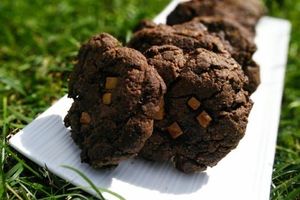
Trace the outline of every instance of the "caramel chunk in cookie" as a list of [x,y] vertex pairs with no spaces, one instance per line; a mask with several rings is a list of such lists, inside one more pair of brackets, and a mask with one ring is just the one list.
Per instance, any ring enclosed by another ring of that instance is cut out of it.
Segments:
[[208,114],[208,113],[204,111],[200,113],[197,117],[197,119],[199,123],[203,128],[207,128],[212,120],[212,119]]

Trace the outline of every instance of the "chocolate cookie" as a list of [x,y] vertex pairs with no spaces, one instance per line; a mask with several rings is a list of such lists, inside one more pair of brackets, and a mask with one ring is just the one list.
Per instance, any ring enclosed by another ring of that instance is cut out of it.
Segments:
[[145,28],[152,28],[156,26],[156,22],[155,24],[153,21],[145,19],[144,19],[140,21],[139,22],[133,30],[133,32],[136,32]]
[[252,57],[256,50],[257,49],[253,39],[247,30],[243,28],[240,24],[228,18],[214,17],[195,17],[192,21],[182,24],[188,26],[192,26],[197,27],[197,24],[201,25],[205,25],[210,33],[215,35],[221,39],[224,45],[227,50],[231,55],[242,67],[249,80],[249,84],[246,86],[248,91],[252,93],[256,90],[260,82],[259,70],[259,66],[253,61]]
[[[136,32],[128,44],[128,46],[136,49],[142,52],[146,52],[150,47],[157,45],[173,45],[182,49],[184,53],[187,53],[193,51],[198,48],[203,48],[228,57],[234,56],[239,61],[243,68],[245,74],[247,75],[248,79],[245,84],[245,89],[251,93],[255,91],[260,82],[259,67],[251,58],[251,56],[256,49],[255,45],[250,38],[246,31],[236,23],[232,22],[232,20],[221,19],[217,18],[213,19],[209,18],[196,18],[195,21],[188,22],[183,24],[171,26],[159,24],[159,25],[148,27]],[[206,23],[202,24],[200,20]],[[240,36],[240,43],[238,40]]]
[[78,57],[78,62],[70,76],[69,89],[69,97],[73,98],[74,102],[65,119],[65,125],[71,128],[72,137],[82,150],[81,155],[82,161],[86,162],[96,168],[108,167],[116,165],[121,161],[136,155],[143,146],[146,140],[151,136],[153,129],[153,118],[159,110],[159,106],[165,92],[166,87],[163,81],[154,68],[148,64],[146,59],[142,54],[135,50],[121,46],[118,41],[108,34],[100,34],[90,39],[86,44],[81,47]]
[[178,76],[184,66],[186,61],[186,57],[181,49],[172,45],[163,45],[161,46],[154,46],[145,52],[145,57],[146,57],[149,64],[155,67],[155,68],[166,84],[168,88],[174,81]]
[[205,26],[200,24],[188,26],[177,25],[175,26],[170,26],[161,24],[154,26],[153,24],[136,32],[131,39],[128,44],[129,47],[136,49],[144,53],[146,51],[153,46],[158,45],[173,45],[178,47],[185,52],[193,51],[197,48],[203,48],[219,53],[226,54],[230,56],[226,50],[220,39],[212,35],[207,31]]
[[[146,54],[149,60],[156,60],[154,66],[159,66],[158,71],[168,84],[168,89],[166,94],[159,113],[161,113],[154,123],[154,132],[138,155],[150,160],[161,161],[165,161],[169,160],[173,162],[176,168],[186,173],[190,173],[204,170],[209,166],[211,167],[215,165],[233,149],[237,146],[240,140],[244,135],[247,123],[247,118],[251,109],[252,105],[248,92],[243,90],[244,85],[246,78],[238,63],[234,60],[201,48],[189,53],[186,57],[183,62],[184,67],[173,67],[182,65],[181,61],[177,61],[182,55],[179,50],[173,47],[174,54],[170,53],[173,49],[167,46],[163,47],[153,47]],[[176,71],[175,75],[170,78],[162,73],[160,69],[163,65],[166,71]],[[174,60],[173,65],[169,60]]]
[[255,31],[255,26],[260,17],[266,12],[262,4],[259,0],[246,0],[248,1],[240,0],[190,0],[192,1],[185,2],[180,4],[175,8],[173,12],[171,12],[167,18],[167,24],[171,25],[178,24],[192,20],[194,17],[203,16],[219,16],[223,18],[229,18],[239,23],[247,29],[253,34]]

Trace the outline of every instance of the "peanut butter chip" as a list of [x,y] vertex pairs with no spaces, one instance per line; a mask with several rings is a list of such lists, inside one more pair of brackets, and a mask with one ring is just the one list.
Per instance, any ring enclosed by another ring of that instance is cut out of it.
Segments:
[[199,101],[194,97],[193,97],[189,99],[188,103],[189,107],[190,107],[194,110],[197,110],[200,106],[201,105],[200,101]]
[[112,89],[116,88],[118,82],[118,78],[116,77],[107,77],[106,80],[105,85],[105,89]]
[[162,98],[159,105],[159,111],[156,113],[155,114],[153,118],[156,120],[163,120],[164,116],[164,102]]
[[172,138],[175,139],[181,135],[183,134],[183,133],[179,125],[177,124],[179,123],[174,122],[174,123],[170,125],[167,129]]
[[212,120],[212,119],[208,114],[208,113],[204,111],[200,113],[197,117],[197,119],[199,123],[202,127],[207,128]]
[[89,114],[87,112],[83,112],[81,113],[80,122],[82,124],[89,124],[91,122],[91,118]]
[[105,93],[102,98],[103,105],[104,104],[108,105],[111,104],[112,94],[110,93]]

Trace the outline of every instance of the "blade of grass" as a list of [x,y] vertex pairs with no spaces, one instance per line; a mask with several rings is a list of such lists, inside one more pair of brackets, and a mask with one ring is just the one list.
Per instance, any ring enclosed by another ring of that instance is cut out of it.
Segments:
[[14,109],[13,107],[9,107],[8,109],[11,114],[12,114],[19,119],[20,119],[26,122],[26,123],[30,123],[32,120],[32,118],[28,117]]
[[70,166],[64,165],[61,166],[68,169],[69,169],[75,172],[83,178],[92,188],[96,193],[101,200],[105,200],[105,199],[102,194],[98,189],[94,183],[85,175],[79,170],[74,168]]
[[24,192],[25,190],[26,195],[23,195],[27,198],[26,199],[30,200],[35,198],[34,194],[23,184],[19,181],[19,185],[21,186],[20,189],[21,187]]
[[23,172],[23,168],[24,169],[22,164],[20,163],[18,163],[10,169],[5,175],[6,179],[6,183],[7,181],[8,183],[12,181],[13,181],[19,177],[19,175]]
[[7,184],[6,185],[7,188],[17,199],[22,200],[23,200],[23,198],[19,196],[17,192]]
[[[122,200],[126,200],[125,198],[115,192],[112,191],[104,188],[98,188],[100,191],[108,193],[114,195],[112,196],[116,196],[118,199]],[[84,189],[83,190],[87,189],[87,187],[83,187],[79,186],[77,187],[70,188],[67,190],[71,190],[82,189],[80,190]]]
[[299,182],[300,178],[300,174],[299,174],[295,176],[285,181],[284,181],[278,185],[275,189],[276,190],[278,190],[289,187],[290,186],[294,183]]
[[7,77],[0,77],[0,82],[1,82],[5,85],[6,85],[11,88],[23,95],[25,95],[26,94],[24,89],[23,89],[22,85],[15,80]]
[[116,197],[120,199],[121,200],[127,200],[125,198],[118,194],[110,190],[103,188],[99,188],[100,191],[105,192],[111,194]]
[[43,185],[36,183],[29,182],[28,180],[19,179],[18,182],[19,186],[20,184],[22,188],[27,191],[30,195],[35,196],[26,188],[28,187],[32,188],[35,191],[40,191],[49,196],[50,196],[50,193],[48,192],[44,189],[43,190]]
[[79,175],[88,183],[101,199],[105,200],[105,199],[102,194],[102,192],[105,192],[111,194],[121,200],[125,200],[125,198],[118,194],[109,190],[102,188],[98,188],[86,175],[79,170],[74,168],[70,166],[64,165],[61,166],[68,169],[69,169],[75,172]]
[[69,197],[69,198],[64,198],[66,199],[70,199],[71,196],[72,197],[81,197],[79,198],[87,200],[91,199],[81,194],[71,193],[64,193],[66,194],[59,195],[55,195],[44,198],[40,198],[39,200],[49,200],[49,198],[52,199],[50,198],[57,199],[61,199],[65,197]]
[[286,196],[286,200],[299,200],[300,198],[300,188],[298,188],[296,189],[291,192]]
[[15,159],[19,162],[26,168],[30,171],[36,176],[39,178],[42,178],[40,174],[39,174],[31,167],[27,164],[21,159],[12,151],[7,147],[4,147],[9,154]]
[[280,146],[278,146],[277,145],[276,150],[284,151],[290,154],[296,155],[299,154],[291,149]]
[[1,144],[1,148],[0,169],[0,183],[1,187],[0,188],[0,197],[3,197],[5,194],[6,189],[5,178],[4,170],[5,156],[5,150],[4,146],[6,145],[5,138],[6,140],[7,128],[6,120],[7,118],[7,99],[5,96],[3,99],[3,106],[2,104],[3,109],[3,113],[2,117],[3,117],[2,137],[0,140]]

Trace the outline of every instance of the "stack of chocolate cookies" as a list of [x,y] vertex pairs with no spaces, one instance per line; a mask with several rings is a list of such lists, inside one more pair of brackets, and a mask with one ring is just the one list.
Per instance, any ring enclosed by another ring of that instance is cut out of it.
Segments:
[[257,49],[253,41],[255,26],[258,20],[263,14],[263,7],[258,0],[251,0],[246,2],[239,0],[193,0],[178,5],[176,9],[168,16],[168,25],[156,24],[150,21],[142,21],[128,44],[124,47],[114,37],[104,33],[93,37],[85,44],[81,48],[78,55],[78,60],[70,76],[69,85],[69,97],[73,98],[74,102],[65,119],[65,125],[71,128],[72,137],[75,142],[82,150],[81,155],[82,161],[87,163],[96,168],[105,168],[115,166],[123,160],[136,156],[155,161],[168,161],[173,162],[176,168],[186,173],[198,172],[215,165],[233,149],[237,146],[240,140],[245,134],[249,114],[253,104],[249,97],[259,85],[259,67],[252,58],[253,54]]

